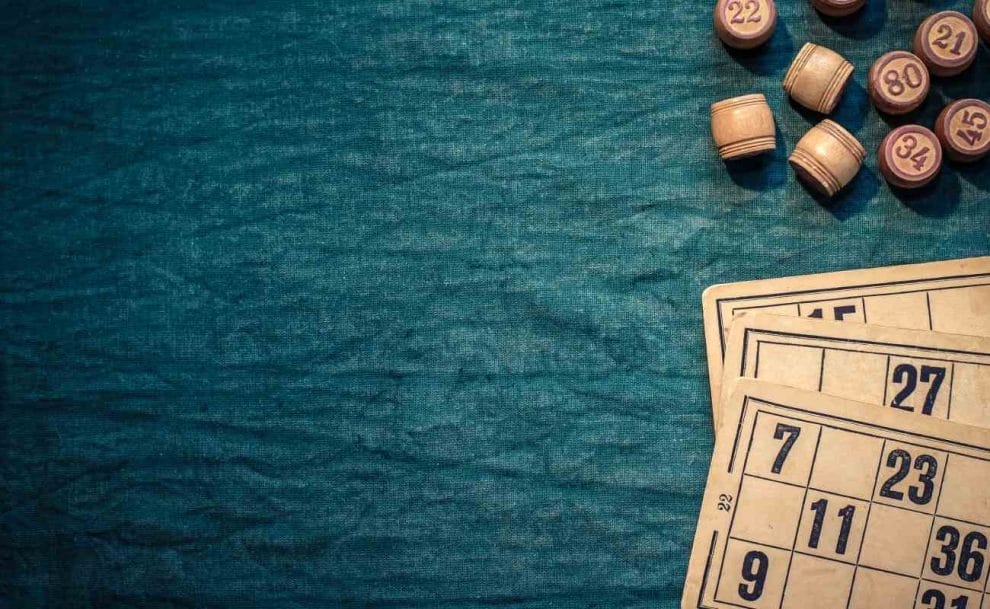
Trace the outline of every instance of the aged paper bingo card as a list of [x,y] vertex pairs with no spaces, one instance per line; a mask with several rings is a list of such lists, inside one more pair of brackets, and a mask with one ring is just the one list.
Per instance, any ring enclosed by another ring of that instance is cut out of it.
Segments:
[[704,320],[709,370],[713,404],[718,400],[727,338],[730,324],[736,314],[747,311],[839,321],[853,321],[875,325],[984,336],[990,336],[990,257],[949,261],[717,285],[706,290],[703,297]]
[[725,403],[682,600],[682,609],[977,609],[990,606],[987,590],[990,538],[990,430],[856,403],[827,395],[742,379]]
[[735,318],[727,344],[723,381],[723,399],[726,386],[737,378],[746,377],[829,394],[887,407],[990,428],[990,338],[966,336],[847,323],[827,322],[789,317],[747,313]]

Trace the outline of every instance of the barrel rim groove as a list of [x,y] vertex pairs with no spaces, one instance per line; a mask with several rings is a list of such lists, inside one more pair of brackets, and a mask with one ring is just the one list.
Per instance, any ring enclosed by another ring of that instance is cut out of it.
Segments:
[[866,150],[858,140],[846,129],[836,122],[829,119],[825,119],[816,126],[830,135],[835,139],[853,155],[860,162],[864,161],[866,156]]
[[816,185],[824,189],[824,192],[830,196],[838,192],[841,188],[838,178],[834,176],[822,162],[813,155],[796,147],[788,160],[791,165],[804,171],[818,183]]
[[793,61],[785,76],[783,83],[783,88],[786,92],[790,93],[800,73],[810,60],[811,56],[821,46],[807,41]]

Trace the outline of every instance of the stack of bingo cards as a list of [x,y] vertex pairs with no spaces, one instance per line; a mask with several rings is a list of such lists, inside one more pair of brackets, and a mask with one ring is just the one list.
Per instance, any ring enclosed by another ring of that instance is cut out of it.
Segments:
[[990,257],[718,285],[705,291],[703,305],[716,442],[681,604],[684,609],[977,609],[990,607]]

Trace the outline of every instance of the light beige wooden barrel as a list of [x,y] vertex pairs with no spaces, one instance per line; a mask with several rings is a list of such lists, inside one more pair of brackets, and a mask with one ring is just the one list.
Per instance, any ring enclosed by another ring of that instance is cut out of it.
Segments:
[[831,197],[848,184],[858,174],[866,155],[866,151],[857,139],[845,129],[833,121],[826,119],[809,130],[798,142],[788,160],[800,178],[820,192]]
[[793,61],[783,81],[783,88],[796,102],[807,108],[825,114],[831,113],[844,92],[854,69],[853,65],[836,52],[812,43],[806,43]]
[[770,108],[763,94],[751,94],[732,98],[715,103],[711,107],[711,129],[720,157],[725,160],[736,160],[775,150],[775,122]]

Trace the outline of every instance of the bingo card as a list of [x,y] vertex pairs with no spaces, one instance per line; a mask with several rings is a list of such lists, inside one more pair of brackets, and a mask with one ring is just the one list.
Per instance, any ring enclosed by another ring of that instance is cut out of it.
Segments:
[[956,335],[847,323],[826,322],[790,317],[745,313],[733,322],[727,346],[722,389],[738,377],[754,378],[782,385],[826,393],[859,401],[990,428],[990,338]]
[[703,294],[703,309],[710,382],[713,405],[718,400],[729,327],[734,315],[747,311],[839,321],[852,321],[877,325],[971,335],[990,336],[990,256],[949,261],[744,282],[711,286]]
[[681,603],[683,609],[977,609],[990,606],[987,592],[990,516],[990,430],[933,418],[872,407],[826,395],[746,379],[738,381],[724,408]]

